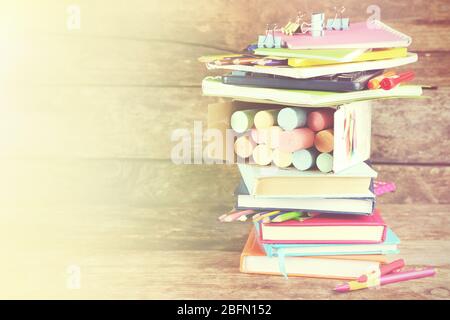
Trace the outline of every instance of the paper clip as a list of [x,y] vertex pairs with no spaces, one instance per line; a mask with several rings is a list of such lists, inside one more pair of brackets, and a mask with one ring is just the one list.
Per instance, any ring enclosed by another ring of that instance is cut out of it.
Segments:
[[310,32],[311,36],[316,37],[320,37],[324,36],[324,23],[325,17],[324,13],[313,13],[311,16],[311,23],[303,22],[300,28],[301,33],[303,33]]
[[[335,17],[332,19],[328,19],[326,29],[329,30],[345,30],[349,28],[349,18],[342,18],[342,15],[346,9],[343,5],[339,10],[335,7],[334,6],[335,12]],[[338,16],[339,14],[340,18],[338,20]]]
[[296,18],[295,22],[293,22],[289,21],[287,25],[281,29],[282,32],[287,35],[292,35],[298,32],[301,26],[303,19],[304,15],[305,14],[300,11],[299,11]]

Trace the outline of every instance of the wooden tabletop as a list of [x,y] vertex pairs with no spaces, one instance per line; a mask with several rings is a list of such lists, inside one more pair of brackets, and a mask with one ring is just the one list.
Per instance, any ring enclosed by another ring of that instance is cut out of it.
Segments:
[[0,298],[55,298],[190,299],[450,299],[450,233],[448,229],[450,218],[448,205],[385,205],[380,206],[386,221],[402,240],[398,257],[404,258],[408,266],[415,267],[430,265],[437,267],[438,272],[435,277],[394,284],[377,289],[363,290],[343,295],[334,293],[331,289],[340,281],[334,280],[255,275],[239,273],[239,257],[250,228],[251,223],[221,223],[216,219],[227,207],[213,205],[198,207],[169,206],[158,208],[132,207],[72,207],[45,209],[11,209],[15,217],[7,219],[8,227],[2,226],[1,241],[3,247]]

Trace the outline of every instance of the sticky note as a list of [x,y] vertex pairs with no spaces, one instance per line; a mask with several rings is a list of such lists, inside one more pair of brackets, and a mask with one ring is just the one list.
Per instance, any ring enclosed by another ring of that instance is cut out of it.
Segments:
[[235,152],[239,157],[243,158],[247,158],[251,156],[253,151],[256,146],[256,143],[248,136],[242,136],[238,138],[237,138],[235,142],[234,147]]
[[267,165],[271,163],[272,161],[272,149],[267,146],[268,145],[262,144],[258,144],[254,149],[252,155],[253,155],[253,159],[257,165]]
[[327,153],[322,153],[317,156],[316,163],[317,168],[321,171],[327,173],[333,170],[333,157],[331,154]]
[[327,109],[320,110],[311,112],[308,114],[307,125],[310,129],[316,132],[333,127],[334,121],[334,114],[335,110],[327,108]]
[[280,127],[286,130],[292,130],[297,128],[304,127],[307,121],[307,110],[300,108],[283,108],[278,114],[277,120]]
[[254,124],[257,129],[263,129],[271,127],[275,125],[277,120],[277,116],[279,112],[279,109],[274,109],[272,110],[262,110],[257,112],[254,118]]
[[289,167],[292,163],[293,156],[291,152],[285,152],[278,149],[274,149],[272,155],[273,159],[273,163],[278,167],[283,168]]
[[333,129],[328,129],[320,131],[315,135],[314,144],[318,151],[323,152],[329,152],[333,151],[334,147],[334,133]]
[[257,111],[258,110],[240,110],[242,111],[237,111],[232,114],[231,119],[231,127],[235,132],[239,133],[243,133],[248,130],[252,128],[254,123],[254,117]]
[[283,151],[288,152],[294,152],[303,149],[312,147],[314,144],[314,133],[311,129],[307,128],[298,128],[291,131],[284,131],[280,133],[279,138],[279,144],[278,148]]
[[315,165],[317,156],[320,153],[314,148],[308,148],[310,149],[305,149],[294,152],[293,155],[292,163],[296,169],[303,171],[311,169],[314,165]]

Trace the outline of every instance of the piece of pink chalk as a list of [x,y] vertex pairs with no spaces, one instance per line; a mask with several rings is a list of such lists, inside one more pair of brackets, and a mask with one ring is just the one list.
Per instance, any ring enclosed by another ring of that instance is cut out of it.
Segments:
[[308,114],[307,125],[310,129],[316,132],[333,127],[334,121],[334,114],[335,110],[333,109],[322,109],[324,110],[313,111]]
[[278,145],[279,150],[287,152],[295,152],[295,151],[312,147],[314,144],[314,140],[315,134],[311,129],[307,128],[298,128],[291,131],[284,131],[280,133],[279,146]]

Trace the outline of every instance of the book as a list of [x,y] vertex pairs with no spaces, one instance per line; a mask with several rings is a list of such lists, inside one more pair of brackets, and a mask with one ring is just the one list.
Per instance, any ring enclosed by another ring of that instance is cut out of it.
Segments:
[[345,48],[341,49],[323,49],[301,50],[294,50],[286,48],[258,48],[254,50],[255,55],[276,56],[278,57],[315,59],[329,61],[332,63],[341,62],[348,62],[352,61],[369,49],[358,48],[360,49],[349,49]]
[[339,196],[337,197],[370,197],[374,194],[369,190],[372,178],[376,178],[377,172],[364,162],[362,162],[344,170],[338,173],[323,173],[317,170],[304,171],[300,171],[293,168],[283,169],[273,166],[267,167],[245,164],[237,164],[244,182],[250,194],[255,196],[276,197],[304,197],[306,198],[317,197],[321,198]]
[[[380,255],[365,255],[361,256],[355,255],[350,256],[343,256],[301,257],[285,257],[284,265],[287,275],[292,276],[339,279],[356,279],[361,275],[373,270],[379,269],[380,265],[387,262],[386,256]],[[280,261],[278,257],[271,257],[267,256],[257,239],[254,229],[252,228],[240,258],[240,271],[244,273],[276,275],[281,275],[280,266]]]
[[341,214],[319,214],[300,220],[290,220],[283,222],[262,222],[262,220],[255,222],[260,238],[260,243],[346,243],[350,244],[363,243],[379,243],[384,241],[387,229],[386,225],[381,217],[379,209],[375,209],[373,215],[357,215],[345,216]]
[[319,256],[326,255],[324,256],[341,255],[391,255],[399,253],[398,246],[400,240],[396,234],[388,227],[386,233],[386,238],[383,242],[374,244],[263,244],[264,251],[269,256],[277,256],[279,252],[286,256]]
[[417,54],[413,53],[408,53],[407,56],[398,58],[369,61],[352,62],[327,65],[323,65],[304,67],[276,66],[261,66],[239,65],[216,65],[212,63],[207,63],[206,66],[209,70],[221,69],[243,71],[259,73],[263,73],[289,77],[296,78],[308,78],[332,74],[383,69],[387,69],[401,66],[416,62],[418,58]]
[[[242,210],[250,209],[262,211],[269,210],[297,210],[318,212],[333,213],[360,214],[372,214],[375,207],[375,196],[373,193],[369,196],[363,197],[324,197],[293,197],[289,198],[279,197],[256,197],[249,194],[244,182],[241,180],[235,192],[237,199],[236,208]],[[369,189],[372,193],[372,188]]]
[[410,98],[419,97],[423,94],[421,86],[409,85],[401,85],[389,90],[378,89],[374,90],[366,90],[346,92],[338,92],[306,90],[297,90],[255,87],[246,86],[232,85],[222,83],[221,77],[206,77],[202,82],[202,87],[203,95],[208,96],[215,96],[233,98],[238,100],[267,103],[274,102],[285,104],[301,106],[329,106],[358,101],[362,101],[385,98]]
[[319,49],[358,48],[382,48],[407,47],[412,43],[412,38],[400,32],[378,20],[370,22],[363,22],[351,23],[349,29],[343,30],[325,30],[325,35],[322,37],[313,37],[308,34],[285,35],[280,31],[275,32],[274,37],[281,37],[282,43],[286,44],[289,49]]
[[[367,51],[362,54],[351,60],[353,62],[358,62],[376,60],[380,60],[397,58],[406,57],[408,53],[406,48],[389,48],[387,49],[375,49]],[[329,60],[308,59],[304,58],[288,58],[288,65],[294,67],[303,67],[325,65],[329,65],[336,64],[336,62]]]

